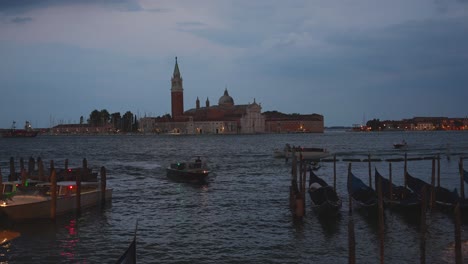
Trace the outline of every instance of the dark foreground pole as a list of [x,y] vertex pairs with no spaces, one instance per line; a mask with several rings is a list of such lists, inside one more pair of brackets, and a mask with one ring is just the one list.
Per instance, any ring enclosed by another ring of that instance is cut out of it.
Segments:
[[455,252],[456,264],[462,264],[463,262],[462,252],[461,235],[461,223],[460,208],[458,202],[454,210],[455,222]]
[[350,187],[351,181],[351,165],[352,167],[351,163],[349,163],[348,168],[348,180],[347,178],[348,185],[347,187],[349,199],[349,215],[352,215],[352,199]]
[[425,264],[426,262],[426,257],[425,259],[426,251],[426,233],[427,229],[426,224],[426,214],[427,200],[426,195],[427,191],[426,187],[423,187],[422,192],[422,198],[423,196],[421,207],[421,213],[420,238],[421,236],[420,245],[420,262],[421,264]]
[[460,157],[459,164],[460,183],[460,189],[461,199],[463,200],[465,199],[464,186],[464,175],[463,162],[462,157]]
[[333,176],[334,174],[333,183],[334,190],[336,193],[336,154],[334,154],[334,172]]
[[101,169],[100,173],[101,175],[101,204],[104,206],[106,202],[106,183],[107,177],[106,170],[104,166],[102,166]]
[[348,221],[348,247],[349,245],[348,262],[350,264],[354,264],[356,263],[355,254],[355,240],[354,227],[354,223],[352,217],[350,217]]
[[381,178],[379,178],[377,183],[378,189],[378,212],[379,228],[380,248],[380,263],[384,264],[384,221],[383,202],[382,187],[381,182]]
[[16,175],[15,170],[14,159],[12,156],[10,159],[10,175],[8,179],[8,181],[12,181],[16,180]]
[[50,180],[51,182],[51,199],[50,216],[52,220],[55,220],[56,218],[56,214],[57,196],[57,182],[55,169],[52,169],[51,172]]
[[38,168],[38,177],[39,181],[45,181],[44,167],[42,159],[39,157],[37,158]]

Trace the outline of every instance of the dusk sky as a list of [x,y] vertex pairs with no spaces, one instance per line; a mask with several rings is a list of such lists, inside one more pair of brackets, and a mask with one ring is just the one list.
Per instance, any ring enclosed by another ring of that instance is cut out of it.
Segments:
[[261,103],[262,112],[276,110],[284,113],[319,114],[324,116],[325,126],[350,126],[370,119],[391,120],[424,116],[468,117],[468,0],[287,0],[170,0],[164,1],[107,0],[1,0],[0,6],[0,128],[9,128],[14,120],[20,128],[28,119],[36,129],[64,123],[78,123],[81,115],[86,120],[92,111],[106,109],[111,113],[131,111],[139,117],[170,114],[170,84],[176,55],[184,83],[184,110],[194,108],[198,96],[203,106],[208,97],[212,106],[217,104],[226,87],[236,104]]

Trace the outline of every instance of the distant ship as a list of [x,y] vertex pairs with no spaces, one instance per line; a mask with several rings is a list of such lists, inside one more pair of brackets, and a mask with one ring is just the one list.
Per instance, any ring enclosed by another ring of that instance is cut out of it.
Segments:
[[3,131],[1,134],[3,135],[1,136],[6,138],[23,137],[36,137],[39,131],[35,131],[33,130],[29,121],[26,121],[24,129],[16,129],[16,125],[15,127],[16,122],[14,120],[11,129]]

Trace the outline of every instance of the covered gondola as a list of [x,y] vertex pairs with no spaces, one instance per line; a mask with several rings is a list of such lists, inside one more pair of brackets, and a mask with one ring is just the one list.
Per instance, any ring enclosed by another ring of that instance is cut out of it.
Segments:
[[[458,203],[465,205],[465,201],[461,199],[456,190],[451,191],[443,187],[438,186],[434,186],[435,202],[439,206],[444,207],[448,207],[452,208]],[[406,179],[408,187],[417,195],[420,200],[424,199],[422,192],[423,188],[426,187],[426,195],[425,199],[429,200],[431,192],[432,185],[420,179],[411,176],[407,171],[406,175]]]
[[326,182],[315,174],[311,168],[310,170],[309,187],[308,191],[312,202],[312,207],[315,212],[322,215],[327,214],[336,214],[342,206],[342,201],[336,192],[333,187],[329,186]]
[[378,203],[378,197],[374,189],[368,186],[358,178],[349,170],[348,173],[348,183],[347,181],[348,192],[351,196],[353,203],[357,204],[360,207],[367,209],[377,209]]
[[378,188],[377,185],[380,179],[382,193],[384,200],[385,204],[390,206],[390,207],[402,209],[413,209],[420,206],[421,202],[418,198],[417,194],[403,186],[398,186],[394,184],[380,174],[376,168],[375,173],[374,179],[375,178],[376,189]]

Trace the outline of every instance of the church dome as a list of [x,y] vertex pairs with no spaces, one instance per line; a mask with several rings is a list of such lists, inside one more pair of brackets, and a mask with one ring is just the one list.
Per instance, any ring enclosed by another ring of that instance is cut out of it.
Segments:
[[220,97],[219,102],[218,100],[218,105],[221,106],[232,106],[234,105],[234,101],[232,97],[228,95],[227,87],[224,92],[224,95]]

